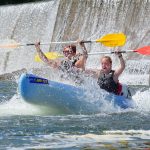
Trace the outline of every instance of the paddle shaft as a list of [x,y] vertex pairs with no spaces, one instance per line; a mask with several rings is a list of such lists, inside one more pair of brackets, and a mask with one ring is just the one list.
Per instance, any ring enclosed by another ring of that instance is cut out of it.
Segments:
[[[40,43],[40,45],[44,45],[55,44],[66,44],[73,43],[77,43],[77,41],[65,41],[63,42],[54,42],[44,43]],[[19,44],[19,46],[32,46],[36,44],[33,43],[30,43],[26,44]],[[88,43],[95,42],[97,41],[84,41],[81,43]]]
[[[89,53],[88,54],[88,55],[92,55],[103,54],[114,54],[116,52],[112,51],[108,51],[110,52],[95,52],[91,53],[93,52]],[[137,52],[133,50],[127,50],[125,51],[121,51],[118,53],[122,53],[133,52]]]
[[[119,53],[120,53],[135,52],[140,54],[148,56],[149,54],[150,56],[150,46],[146,46],[135,50],[129,50],[119,51]],[[61,57],[62,57],[64,56],[56,52],[48,52],[44,54],[47,55],[48,60],[49,59],[53,59],[51,58],[55,59]],[[88,53],[88,55],[92,55],[105,54],[114,54],[115,52],[114,51],[110,51],[106,52],[102,51],[104,52],[94,52]],[[36,58],[37,60],[35,61],[40,61],[40,58]],[[36,57],[38,57],[37,55]]]
[[[99,39],[93,40],[84,41],[84,40],[80,42],[86,43],[90,43],[94,42],[103,44],[105,46],[110,47],[123,46],[125,44],[126,40],[126,36],[122,33],[112,33],[114,34],[109,34],[105,35]],[[11,44],[6,44],[0,45],[0,48],[16,48],[20,46],[34,46],[34,43],[14,43],[14,42]],[[66,41],[62,42],[55,42],[41,43],[41,45],[59,44],[67,44],[74,43],[74,44],[78,42],[79,41]]]

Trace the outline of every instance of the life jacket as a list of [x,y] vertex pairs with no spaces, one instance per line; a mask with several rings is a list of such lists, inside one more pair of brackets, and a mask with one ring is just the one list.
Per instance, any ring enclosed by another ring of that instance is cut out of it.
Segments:
[[63,60],[61,61],[60,70],[63,70],[61,71],[66,72],[70,70],[73,66],[73,64],[71,60]]
[[75,83],[80,84],[83,82],[83,79],[81,79],[81,73],[78,71],[77,70],[75,66],[75,64],[79,59],[81,55],[77,55],[73,57],[72,58],[71,60],[67,59],[68,60],[63,60],[62,59],[61,64],[59,68],[62,72],[61,74],[61,78],[68,79],[66,80],[71,79],[75,82]]
[[107,91],[108,92],[113,93],[117,95],[120,95],[122,90],[122,86],[119,82],[117,83],[113,80],[114,72],[114,70],[112,70],[108,73],[110,74],[105,74],[101,72],[100,73],[99,77],[97,82],[101,89],[103,89]]
[[60,68],[61,70],[66,72],[67,70],[67,72],[71,70],[72,70],[72,69],[75,65],[75,63],[81,58],[79,57],[83,54],[80,54],[80,53],[76,55],[69,60],[63,60],[62,59]]
[[72,56],[72,65],[75,66],[75,63],[81,58],[79,57],[83,55],[80,53],[76,54],[73,58]]

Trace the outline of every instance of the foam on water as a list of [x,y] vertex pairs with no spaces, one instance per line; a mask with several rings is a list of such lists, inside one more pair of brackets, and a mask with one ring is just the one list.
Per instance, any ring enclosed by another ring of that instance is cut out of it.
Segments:
[[145,113],[146,112],[150,112],[150,87],[149,89],[142,91],[137,91],[135,95],[134,94],[133,99],[136,103],[136,111]]
[[4,103],[0,104],[0,116],[17,115],[37,115],[56,114],[60,111],[51,108],[51,109],[47,107],[41,106],[33,105],[24,101],[18,94],[15,94],[12,98],[8,100]]
[[[142,88],[137,90],[133,96],[132,98],[136,105],[135,108],[131,109],[122,109],[119,107],[114,106],[113,102],[109,102],[106,98],[108,94],[108,93],[103,90],[101,90],[97,84],[96,80],[93,79],[88,77],[88,78],[85,79],[85,83],[83,87],[87,89],[87,95],[89,102],[93,103],[97,103],[98,106],[100,111],[98,112],[101,113],[106,113],[108,114],[125,112],[132,111],[144,113],[149,113],[150,111],[150,103],[149,99],[150,95],[150,88],[142,89]],[[54,108],[45,108],[47,107],[33,105],[26,102],[21,98],[18,92],[18,91],[16,91],[17,93],[12,98],[8,100],[4,103],[0,105],[0,111],[1,116],[6,115],[34,115],[53,114],[58,114],[61,112],[60,111]],[[58,76],[55,76],[55,73],[48,69],[46,72],[46,74],[42,75],[41,72],[38,72],[38,75],[44,76],[52,80],[56,81],[60,81],[60,77],[59,79]],[[71,82],[67,81],[67,84],[72,84]],[[51,74],[48,73],[52,72],[51,73]]]
[[[87,95],[91,101],[92,102],[94,103],[95,101],[100,100],[100,112],[112,113],[116,112],[120,113],[121,112],[131,111],[144,112],[150,112],[150,99],[149,101],[150,93],[150,89],[149,87],[145,87],[141,86],[137,88],[136,87],[132,87],[134,92],[133,91],[134,95],[133,94],[132,99],[135,103],[135,108],[131,109],[133,108],[125,109],[121,109],[120,107],[114,106],[113,102],[109,102],[106,98],[108,94],[107,92],[99,88],[99,86],[97,84],[97,80],[95,80],[91,78],[87,78],[84,86],[87,90]],[[125,80],[124,79],[124,83],[126,83],[127,80]],[[129,78],[126,76],[125,76],[125,79]],[[135,77],[134,79],[136,80]]]
[[[107,131],[102,135],[93,134],[77,135],[68,135],[68,134],[63,132],[47,135],[39,135],[39,139],[40,137],[42,139],[42,143],[40,145],[36,146],[28,146],[25,148],[63,148],[80,147],[92,149],[96,148],[103,149],[108,149],[129,148],[145,147],[145,148],[149,146],[145,144],[147,143],[142,141],[143,140],[149,140],[150,132],[150,131],[134,130],[130,130],[128,131]],[[141,143],[139,142],[141,139]]]

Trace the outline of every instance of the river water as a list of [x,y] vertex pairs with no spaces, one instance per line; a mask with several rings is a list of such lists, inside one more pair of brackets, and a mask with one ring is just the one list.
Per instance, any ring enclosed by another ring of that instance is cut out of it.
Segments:
[[1,102],[0,107],[0,149],[12,149],[10,148],[19,149],[71,149],[75,150],[82,149],[135,149],[150,149],[150,104],[149,100],[150,94],[149,88],[136,92],[138,93],[134,96],[134,100],[137,104],[136,108],[123,110],[121,109],[116,110],[111,106],[106,106],[97,114],[86,115],[84,114],[77,115],[73,114],[64,115],[60,114],[52,114],[51,110],[34,105],[29,104],[24,101],[19,95],[17,91],[17,83],[10,81],[0,81],[0,92],[1,90],[0,99]]

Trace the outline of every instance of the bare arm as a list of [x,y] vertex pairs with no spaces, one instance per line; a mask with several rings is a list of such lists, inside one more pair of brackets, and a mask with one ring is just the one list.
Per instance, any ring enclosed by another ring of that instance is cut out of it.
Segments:
[[85,67],[86,61],[88,57],[87,49],[86,48],[84,43],[82,42],[84,41],[78,41],[79,45],[81,46],[83,54],[82,52],[82,56],[80,56],[80,58],[75,64],[76,67],[78,68],[82,68],[82,70],[85,70]]
[[41,60],[50,66],[55,68],[58,67],[58,63],[52,60],[49,60],[46,56],[42,51],[40,48],[40,42],[36,42],[38,43],[35,43],[35,47],[38,54]]
[[120,62],[120,66],[116,69],[114,75],[115,75],[114,79],[117,83],[118,79],[118,78],[124,70],[125,68],[125,62],[123,58],[121,53],[120,54],[119,52],[115,54],[118,56]]
[[86,74],[89,76],[90,76],[97,79],[99,76],[100,70],[96,69],[87,69],[83,72]]
[[84,59],[87,59],[88,58],[88,54],[87,50],[83,41],[80,41],[79,43],[82,49]]

